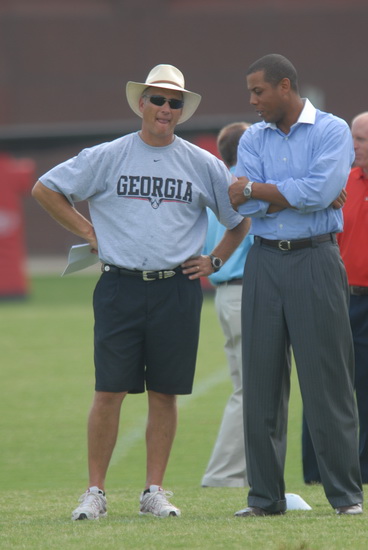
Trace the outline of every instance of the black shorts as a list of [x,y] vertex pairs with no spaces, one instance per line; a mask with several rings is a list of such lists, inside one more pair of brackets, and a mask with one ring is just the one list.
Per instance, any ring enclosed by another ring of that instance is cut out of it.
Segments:
[[95,322],[94,332],[96,391],[142,393],[146,389],[167,394],[188,394],[192,391],[199,337],[200,316],[203,296],[199,279],[191,281],[179,271],[175,276],[165,279],[148,281],[135,277],[114,272],[104,272],[96,285],[93,299]]

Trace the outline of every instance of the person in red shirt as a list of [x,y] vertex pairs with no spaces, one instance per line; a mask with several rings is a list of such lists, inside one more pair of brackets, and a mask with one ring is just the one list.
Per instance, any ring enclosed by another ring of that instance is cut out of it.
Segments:
[[24,218],[22,210],[22,199],[25,195],[29,194],[34,183],[35,165],[33,160],[27,158],[17,159],[6,153],[0,153],[0,301],[15,300],[26,298],[29,292],[28,277],[26,271],[26,254],[24,240]]
[[[344,220],[344,230],[337,238],[342,258],[346,268],[351,294],[349,312],[354,344],[355,360],[355,382],[356,396],[359,418],[359,449],[362,483],[368,483],[368,111],[358,115],[353,119],[351,129],[354,142],[355,156],[354,166],[350,173],[346,187],[347,197],[343,210]],[[304,480],[308,483],[320,481],[318,467],[311,442],[304,419],[303,424],[303,464]]]

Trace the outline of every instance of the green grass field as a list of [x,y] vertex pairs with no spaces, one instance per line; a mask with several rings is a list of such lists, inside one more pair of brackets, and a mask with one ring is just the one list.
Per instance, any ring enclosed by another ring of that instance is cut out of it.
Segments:
[[182,518],[162,519],[138,516],[138,501],[145,477],[145,458],[144,435],[146,411],[145,395],[129,396],[123,406],[119,440],[113,456],[107,482],[109,514],[107,518],[94,522],[71,522],[70,515],[87,483],[86,456],[86,420],[93,393],[92,309],[91,297],[96,279],[95,275],[65,277],[42,276],[32,278],[32,296],[26,303],[0,304],[1,376],[0,420],[1,426],[0,475],[1,479],[0,549],[82,549],[238,549],[284,550],[319,549],[330,550],[367,549],[367,516],[337,517],[328,503],[320,486],[306,487],[302,482],[300,441],[301,425],[301,402],[294,368],[290,408],[286,481],[287,491],[301,495],[312,507],[312,511],[291,511],[283,517],[251,518],[234,518],[233,513],[246,505],[246,489],[200,488],[200,481],[210,455],[230,388],[222,345],[223,339],[211,296],[206,297],[203,309],[200,346],[194,393],[179,399],[179,426],[165,481],[165,488],[174,491],[173,503],[182,509]]

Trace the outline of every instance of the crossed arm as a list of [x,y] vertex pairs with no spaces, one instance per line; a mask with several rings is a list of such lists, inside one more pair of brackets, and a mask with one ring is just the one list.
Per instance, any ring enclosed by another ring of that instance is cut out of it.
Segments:
[[[275,184],[262,183],[258,182],[254,182],[252,186],[252,198],[268,202],[270,203],[267,213],[271,214],[275,212],[280,211],[286,208],[294,208],[280,192]],[[241,177],[229,187],[229,193],[231,204],[236,211],[240,205],[245,203],[248,199],[243,194],[244,189],[249,180],[245,177]],[[334,209],[338,209],[342,208],[346,201],[346,191],[344,188],[340,194],[331,204]]]

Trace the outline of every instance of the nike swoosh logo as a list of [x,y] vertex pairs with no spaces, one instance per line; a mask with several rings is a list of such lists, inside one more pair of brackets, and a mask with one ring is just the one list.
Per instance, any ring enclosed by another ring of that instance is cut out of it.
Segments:
[[155,159],[152,161],[157,162],[158,162],[162,160],[163,159]]

